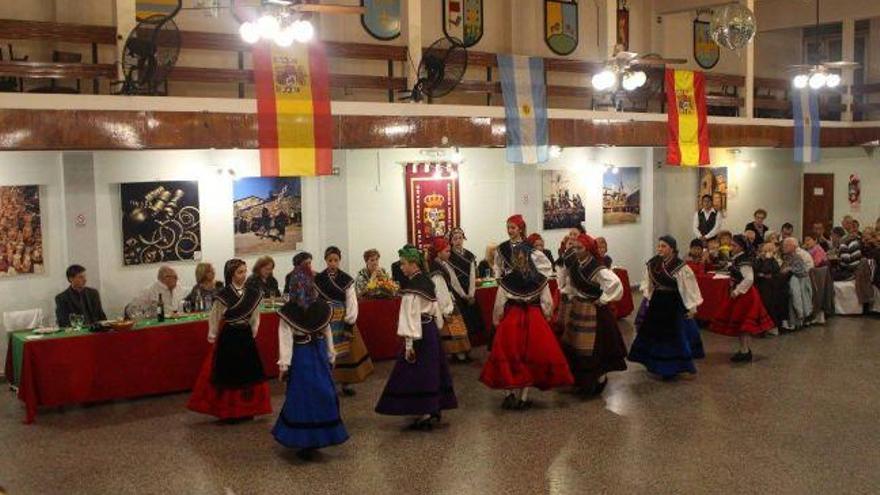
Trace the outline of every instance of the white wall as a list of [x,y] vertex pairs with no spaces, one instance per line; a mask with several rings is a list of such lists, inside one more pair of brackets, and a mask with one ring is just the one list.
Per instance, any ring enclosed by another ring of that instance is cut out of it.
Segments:
[[[869,156],[862,148],[849,148],[845,149],[822,150],[824,160],[818,164],[811,164],[805,167],[805,173],[834,173],[834,220],[838,226],[844,215],[851,215],[860,221],[862,227],[873,225],[880,216],[880,159],[880,152],[875,152],[873,156]],[[861,204],[858,210],[852,209],[848,199],[848,178],[853,173],[858,174],[861,180]]]
[[[0,312],[37,308],[42,308],[45,322],[54,321],[54,295],[64,289],[66,285],[64,273],[66,262],[66,227],[63,222],[63,203],[64,191],[60,153],[48,152],[5,152],[0,155],[0,185],[6,186],[21,185],[39,185],[45,266],[42,274],[24,275],[13,277],[0,277]],[[4,337],[0,342],[0,365],[5,361],[7,341]]]

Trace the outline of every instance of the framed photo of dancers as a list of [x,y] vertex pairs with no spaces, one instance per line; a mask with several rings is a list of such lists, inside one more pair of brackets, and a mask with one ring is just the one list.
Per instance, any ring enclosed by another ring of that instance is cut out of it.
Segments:
[[297,177],[252,177],[235,181],[233,188],[234,244],[236,256],[241,256],[269,252],[293,251],[302,240],[302,210],[301,179]]
[[577,183],[575,174],[567,170],[542,170],[542,196],[543,230],[566,229],[578,226],[585,221],[585,210],[584,203],[579,193],[575,192],[575,187]]
[[23,186],[0,186],[0,277],[5,277],[43,273],[44,269],[39,185],[25,185]]
[[704,168],[699,168],[698,189],[698,193],[696,197],[696,203],[698,210],[700,207],[700,202],[702,197],[707,194],[712,197],[712,204],[713,208],[724,216],[726,216],[728,193],[728,171],[727,167],[706,167]]
[[200,207],[197,181],[162,181],[164,182],[126,183],[121,185],[123,260],[125,265],[136,265],[201,259]]
[[460,225],[458,166],[447,162],[419,162],[405,164],[405,181],[408,242],[419,247],[427,247],[435,237],[446,237],[451,230]]
[[603,226],[637,223],[640,221],[640,205],[641,167],[616,167],[612,169],[606,169],[603,176]]

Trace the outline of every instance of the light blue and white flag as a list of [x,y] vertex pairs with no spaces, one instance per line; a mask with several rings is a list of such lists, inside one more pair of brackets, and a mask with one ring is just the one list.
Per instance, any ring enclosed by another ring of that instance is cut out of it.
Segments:
[[792,99],[794,123],[794,158],[796,163],[812,163],[820,161],[820,122],[817,92],[806,88],[799,91],[795,90],[792,93]]
[[505,105],[507,146],[506,150],[507,160],[512,163],[530,164],[546,162],[549,158],[549,143],[548,120],[544,67],[542,58],[498,54],[497,59],[501,75],[502,91]]

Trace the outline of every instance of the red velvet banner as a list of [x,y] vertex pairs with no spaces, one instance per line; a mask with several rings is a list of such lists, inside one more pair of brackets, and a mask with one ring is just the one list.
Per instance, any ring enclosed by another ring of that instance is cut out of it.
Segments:
[[426,247],[434,237],[446,236],[451,229],[459,226],[460,217],[459,198],[459,187],[457,165],[446,162],[420,162],[406,164],[406,193],[408,242],[419,247]]

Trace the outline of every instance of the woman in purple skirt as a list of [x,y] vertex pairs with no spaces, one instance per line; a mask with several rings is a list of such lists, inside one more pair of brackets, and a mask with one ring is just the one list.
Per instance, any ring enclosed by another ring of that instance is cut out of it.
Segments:
[[441,420],[441,410],[457,408],[457,402],[447,361],[441,346],[438,328],[443,326],[443,317],[438,305],[433,281],[421,270],[424,264],[421,252],[414,246],[406,245],[399,252],[401,269],[408,279],[400,293],[402,297],[397,334],[405,339],[405,351],[398,358],[375,409],[378,414],[416,417],[409,428],[416,430],[429,430]]

